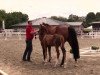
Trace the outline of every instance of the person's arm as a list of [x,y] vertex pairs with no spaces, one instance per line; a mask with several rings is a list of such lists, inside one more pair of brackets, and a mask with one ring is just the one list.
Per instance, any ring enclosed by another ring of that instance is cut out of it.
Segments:
[[31,32],[31,34],[35,34],[39,31],[38,30],[32,29]]

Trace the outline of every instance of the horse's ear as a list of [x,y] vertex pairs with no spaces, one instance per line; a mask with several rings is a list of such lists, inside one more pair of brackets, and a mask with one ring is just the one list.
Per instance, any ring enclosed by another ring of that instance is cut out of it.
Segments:
[[42,28],[44,28],[46,27],[42,24],[40,24],[41,29]]
[[51,26],[49,24],[45,24],[47,26]]
[[42,27],[41,23],[40,25],[40,29]]
[[42,21],[42,25],[45,25],[44,21],[43,23]]
[[51,25],[48,24],[43,22],[42,25],[46,26],[46,27]]
[[39,25],[42,26],[42,24]]

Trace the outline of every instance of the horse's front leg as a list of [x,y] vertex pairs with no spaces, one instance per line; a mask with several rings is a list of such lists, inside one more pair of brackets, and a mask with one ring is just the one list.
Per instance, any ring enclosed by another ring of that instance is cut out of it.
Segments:
[[48,51],[49,57],[49,61],[50,63],[52,58],[51,55],[51,46],[48,46]]
[[43,46],[44,45],[40,45],[42,46],[43,54],[43,62],[45,59],[45,50]]
[[66,61],[65,63],[66,59],[66,51],[64,47],[62,48],[61,48],[63,55],[62,61],[60,65],[60,66],[64,66],[65,69],[66,67]]
[[44,50],[44,65],[46,65],[47,61],[47,47],[45,47]]
[[56,47],[57,59],[56,59],[54,67],[56,67],[57,63],[58,64],[60,52],[59,54],[59,47],[57,45]]

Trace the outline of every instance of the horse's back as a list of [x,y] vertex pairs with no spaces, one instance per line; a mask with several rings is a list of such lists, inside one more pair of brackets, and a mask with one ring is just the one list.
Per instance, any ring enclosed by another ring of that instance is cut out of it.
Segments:
[[43,39],[43,42],[47,45],[52,45],[53,35],[50,34],[46,34]]
[[56,34],[50,35],[52,34],[46,34],[43,39],[44,43],[47,45],[53,46],[58,45],[59,47],[61,43],[64,42],[64,37],[62,35]]
[[58,34],[54,34],[54,39],[55,45],[56,43],[59,47],[61,44],[62,43],[64,43],[64,39],[63,35]]
[[70,26],[64,25],[60,25],[56,27],[56,32],[55,33],[62,35],[63,35],[63,36],[66,42],[68,38],[68,32],[69,34],[68,27]]

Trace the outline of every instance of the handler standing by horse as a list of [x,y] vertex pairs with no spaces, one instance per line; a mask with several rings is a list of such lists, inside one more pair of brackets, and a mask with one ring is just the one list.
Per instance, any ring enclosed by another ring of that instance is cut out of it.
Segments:
[[23,59],[21,60],[26,61],[32,61],[30,59],[31,53],[33,49],[32,44],[32,40],[34,37],[35,32],[36,33],[34,28],[32,26],[32,22],[30,21],[28,21],[28,25],[26,27],[26,47],[25,51],[23,55]]

